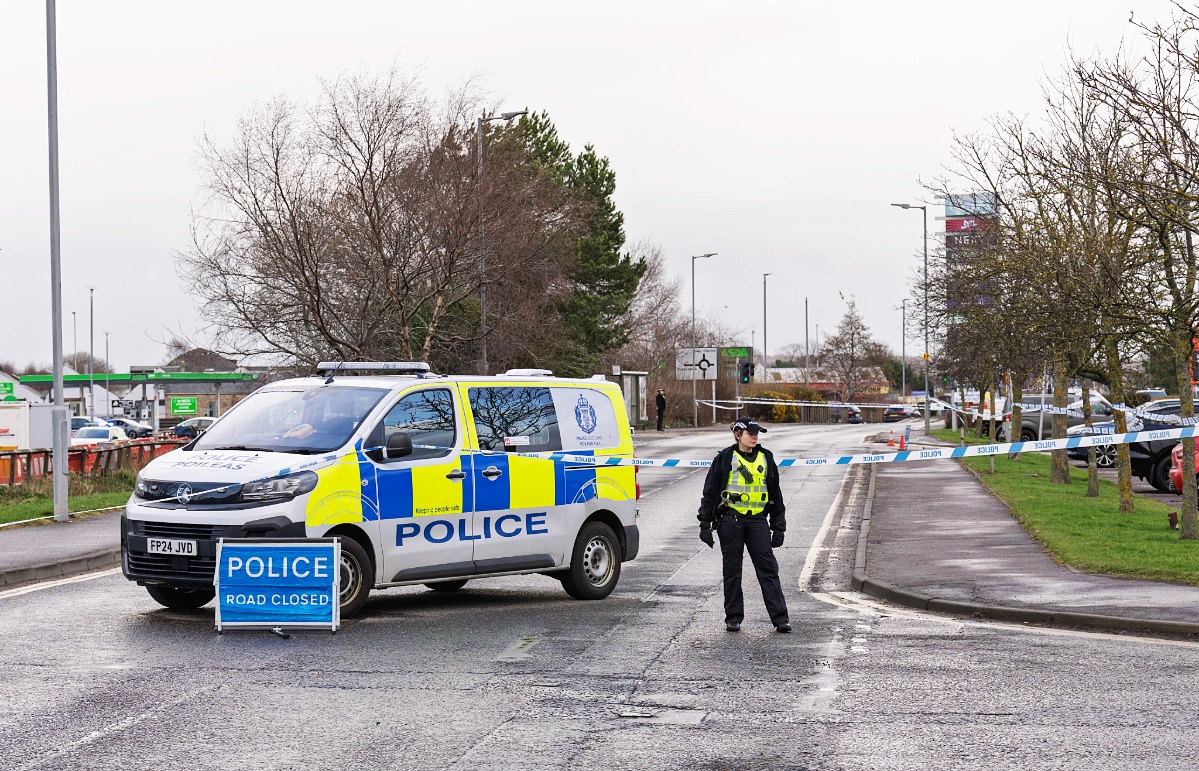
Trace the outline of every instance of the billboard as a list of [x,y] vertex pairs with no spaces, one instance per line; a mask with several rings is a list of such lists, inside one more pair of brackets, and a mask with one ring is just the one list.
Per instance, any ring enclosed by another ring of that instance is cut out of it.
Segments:
[[952,194],[944,198],[945,206],[945,216],[947,220],[979,217],[983,218],[994,217],[997,213],[997,198],[994,193],[984,192],[974,192],[963,194]]

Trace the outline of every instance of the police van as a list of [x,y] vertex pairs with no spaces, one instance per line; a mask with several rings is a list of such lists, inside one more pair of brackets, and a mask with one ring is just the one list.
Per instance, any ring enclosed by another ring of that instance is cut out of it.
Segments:
[[197,608],[212,600],[217,539],[253,537],[341,537],[341,616],[360,612],[371,589],[424,583],[434,591],[453,592],[475,578],[535,573],[553,576],[576,599],[603,599],[615,589],[623,562],[635,559],[638,547],[636,467],[571,461],[560,454],[632,458],[632,436],[619,386],[602,379],[561,379],[544,370],[517,370],[491,377],[436,376],[425,363],[321,363],[317,377],[282,380],[257,389],[186,446],[154,460],[141,471],[122,520],[123,572],[167,608]]

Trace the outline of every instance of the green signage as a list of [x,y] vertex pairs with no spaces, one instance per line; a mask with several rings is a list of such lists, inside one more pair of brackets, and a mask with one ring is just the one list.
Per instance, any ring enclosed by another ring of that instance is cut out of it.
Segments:
[[744,359],[748,360],[750,357],[750,348],[746,347],[724,347],[719,349],[721,357],[725,358]]
[[170,410],[172,415],[196,415],[198,410],[196,397],[172,397],[170,400]]
[[5,395],[12,396],[14,393],[14,383],[6,381],[0,381],[0,395]]
[[[166,373],[152,372],[150,373],[115,373],[96,375],[94,379],[99,382],[102,378],[112,383],[135,383],[160,382],[164,383],[181,382],[231,382],[256,381],[259,376],[255,373],[227,372],[207,372],[203,373],[181,372],[172,372]],[[53,375],[22,375],[19,379],[22,384],[37,384],[52,383]],[[64,382],[73,385],[91,382],[92,377],[86,374],[63,375]]]

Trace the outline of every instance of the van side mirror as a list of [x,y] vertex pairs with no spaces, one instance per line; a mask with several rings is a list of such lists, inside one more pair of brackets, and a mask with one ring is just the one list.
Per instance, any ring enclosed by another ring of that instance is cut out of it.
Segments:
[[396,460],[411,455],[413,451],[413,444],[410,434],[403,432],[398,432],[389,436],[385,445],[384,456],[384,460]]

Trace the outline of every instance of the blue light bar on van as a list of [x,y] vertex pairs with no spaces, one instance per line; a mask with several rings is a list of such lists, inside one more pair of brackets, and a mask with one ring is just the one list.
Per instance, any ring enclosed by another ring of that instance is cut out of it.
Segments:
[[423,362],[320,362],[317,366],[317,374],[321,376],[356,373],[412,374],[419,375],[427,374],[431,371],[430,364]]

